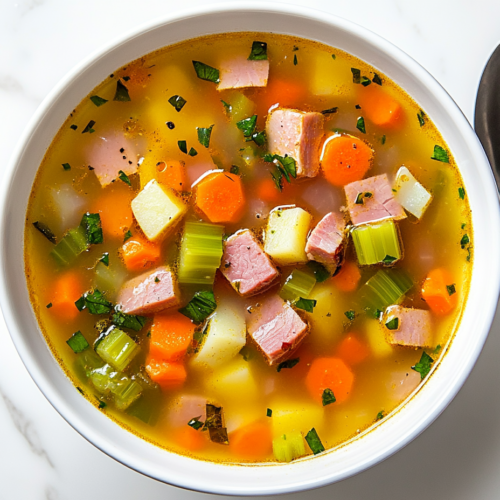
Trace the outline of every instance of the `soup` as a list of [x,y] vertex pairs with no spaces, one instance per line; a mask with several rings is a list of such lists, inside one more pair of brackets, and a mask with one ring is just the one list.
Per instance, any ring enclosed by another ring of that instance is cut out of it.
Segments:
[[242,33],[200,38],[162,49],[115,71],[75,108],[47,151],[34,182],[26,219],[24,254],[31,301],[41,329],[61,366],[91,404],[131,432],[164,448],[201,459],[230,463],[287,462],[342,445],[382,422],[425,382],[450,345],[467,297],[472,257],[472,229],[466,192],[451,154],[429,117],[401,88],[371,66],[341,51],[303,39],[259,33]]

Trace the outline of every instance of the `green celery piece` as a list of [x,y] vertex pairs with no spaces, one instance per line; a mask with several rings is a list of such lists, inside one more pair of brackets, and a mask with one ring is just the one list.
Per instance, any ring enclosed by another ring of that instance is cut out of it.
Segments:
[[390,269],[388,270],[380,270],[367,281],[358,291],[358,295],[361,306],[369,312],[378,315],[377,311],[383,311],[388,306],[400,303],[404,296],[413,286],[413,280],[406,272],[400,269]]
[[97,354],[107,363],[108,363],[116,369],[122,372],[137,354],[140,350],[140,347],[124,332],[118,328],[114,328],[102,341],[100,341],[96,349]]
[[394,258],[393,263],[401,258],[401,251],[398,232],[396,225],[391,219],[383,222],[358,226],[352,230],[352,237],[356,251],[357,257],[360,265],[370,265],[380,263],[388,256]]
[[247,97],[241,92],[237,91],[233,91],[229,97],[225,101],[231,106],[230,117],[231,121],[235,123],[239,121],[244,118],[252,116],[255,107],[255,103]]
[[74,365],[75,370],[76,374],[81,381],[84,382],[90,377],[92,371],[103,367],[105,363],[103,362],[101,358],[97,356],[93,350],[87,350],[77,354]]
[[118,409],[123,410],[127,409],[131,404],[141,396],[142,392],[142,388],[140,384],[126,376],[120,381],[121,383],[115,385],[114,390],[110,391],[114,394],[114,400],[115,404]]
[[78,255],[87,250],[89,246],[84,228],[80,226],[76,228],[69,230],[66,234],[52,250],[50,254],[60,266],[66,266],[72,263]]
[[297,301],[300,297],[307,299],[312,291],[316,283],[316,279],[313,273],[306,271],[295,269],[288,277],[279,293],[280,297],[291,302]]
[[292,432],[273,439],[272,445],[275,458],[280,462],[290,462],[294,459],[303,456],[306,452],[302,435],[298,432]]
[[212,285],[214,281],[216,271],[220,264],[223,252],[223,248],[222,239],[224,231],[224,226],[205,223],[193,222],[186,222],[180,252],[178,276],[179,283],[186,284]]

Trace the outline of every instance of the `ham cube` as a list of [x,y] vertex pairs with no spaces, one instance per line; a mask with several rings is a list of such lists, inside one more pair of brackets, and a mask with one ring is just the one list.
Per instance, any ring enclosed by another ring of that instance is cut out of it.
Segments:
[[101,136],[97,137],[87,156],[88,163],[96,175],[103,188],[119,178],[119,172],[122,171],[128,176],[137,172],[140,153],[142,148],[140,143],[125,137],[123,133],[111,132]]
[[357,181],[349,184],[344,187],[346,195],[348,208],[353,225],[365,224],[386,219],[394,219],[398,220],[406,218],[405,212],[401,205],[396,200],[386,174],[384,174]]
[[117,304],[121,307],[121,311],[127,314],[151,314],[172,307],[179,305],[179,293],[173,273],[167,266],[160,266],[154,270],[136,277],[126,282],[122,287],[118,295]]
[[268,363],[272,366],[286,359],[300,343],[304,338],[308,332],[308,326],[294,310],[278,296],[275,295],[265,299],[260,305],[251,309],[251,315],[247,322],[247,329],[249,334],[256,343],[264,355]]
[[249,60],[243,56],[238,56],[221,62],[219,65],[220,75],[220,81],[218,86],[218,90],[234,89],[252,87],[263,87],[267,86],[269,71],[269,60]]
[[346,226],[344,218],[339,214],[331,212],[324,216],[310,234],[305,248],[307,256],[309,260],[314,260],[324,265],[329,271],[333,273],[341,262],[343,257],[344,250],[345,228]]
[[226,242],[222,260],[221,271],[238,293],[243,296],[250,296],[260,292],[272,284],[279,275],[278,271],[269,258],[262,249],[252,232],[248,230],[244,230],[237,233],[229,238]]
[[387,341],[392,345],[408,346],[413,347],[432,347],[432,329],[431,314],[429,311],[410,308],[406,308],[396,305],[387,308],[382,320]]
[[296,160],[297,177],[315,177],[319,170],[320,143],[323,136],[324,117],[321,113],[313,112],[304,112],[291,109],[275,109],[269,114],[266,125],[266,131],[268,139],[268,146],[270,153],[282,156],[288,155]]

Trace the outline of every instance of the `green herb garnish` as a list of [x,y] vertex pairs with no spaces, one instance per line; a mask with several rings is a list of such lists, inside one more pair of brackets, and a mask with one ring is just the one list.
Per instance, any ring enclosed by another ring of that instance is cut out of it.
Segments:
[[361,74],[360,70],[355,68],[351,68],[351,70],[353,77],[353,83],[358,84],[360,83],[361,79]]
[[192,147],[191,147],[188,153],[189,156],[193,157],[197,155],[198,154],[196,150]]
[[330,114],[336,113],[338,111],[338,107],[334,107],[329,109],[327,109],[320,112],[325,115]]
[[34,223],[33,221],[33,226],[46,238],[52,243],[55,244],[56,242],[56,238],[54,234],[49,227],[45,224],[41,222],[37,221],[35,221]]
[[376,417],[376,421],[378,421],[384,418],[385,417],[385,413],[383,410],[379,412],[378,413]]
[[95,105],[98,107],[99,107],[108,102],[108,100],[103,98],[96,95],[92,96],[91,95],[90,99],[93,103]]
[[421,376],[421,380],[422,380],[426,377],[429,372],[431,368],[431,366],[434,361],[428,354],[424,351],[421,356],[420,361],[415,365],[411,367],[414,371],[418,372]]
[[50,302],[50,303],[46,305],[46,308],[49,309],[54,305]]
[[223,100],[221,100],[222,103],[224,107],[225,111],[227,115],[230,115],[232,111],[232,106]]
[[362,76],[360,81],[361,85],[365,86],[365,87],[371,84],[372,82],[368,77]]
[[425,125],[425,116],[426,116],[422,109],[417,115],[420,126],[421,127]]
[[299,63],[298,62],[297,56],[295,53],[293,63],[295,66]]
[[265,144],[267,140],[267,136],[265,130],[258,132],[253,133],[250,139],[246,139],[247,141],[252,140],[259,146],[263,146]]
[[204,426],[204,423],[199,420],[201,418],[199,417],[195,417],[189,421],[187,425],[188,425],[193,428],[193,429],[198,430]]
[[125,173],[123,170],[120,170],[119,173],[119,179],[126,183],[127,185],[131,186],[131,182],[129,177]]
[[99,260],[100,263],[101,261],[104,265],[109,266],[109,253],[107,252],[105,252]]
[[399,319],[398,317],[394,317],[385,323],[386,328],[389,330],[397,330],[399,327]]
[[187,305],[179,310],[180,313],[192,320],[195,324],[199,324],[214,312],[217,306],[214,295],[212,291],[200,291],[195,293],[195,295]]
[[460,187],[458,190],[459,196],[461,200],[462,198],[462,201],[465,197],[465,191],[463,187]]
[[126,102],[131,101],[127,87],[119,80],[117,82],[117,86],[115,95],[113,100],[116,101]]
[[321,264],[315,261],[308,261],[307,266],[313,271],[316,281],[319,283],[323,282],[328,279],[331,275],[329,271]]
[[383,135],[381,138],[381,143],[383,146],[386,142],[386,135]]
[[355,318],[355,311],[353,310],[347,310],[349,311],[345,311],[344,314],[347,318],[349,321],[353,321]]
[[170,97],[168,101],[175,109],[178,112],[180,112],[186,103],[187,102],[183,97],[178,95],[173,95],[175,96]]
[[234,174],[235,175],[239,175],[239,167],[235,165],[232,165],[230,169],[230,173]]
[[209,148],[211,133],[214,126],[215,125],[211,125],[209,128],[205,128],[197,127],[197,131],[198,139],[199,143],[206,148]]
[[317,301],[312,299],[305,299],[301,297],[301,298],[294,303],[294,306],[299,309],[305,310],[307,312],[312,313],[316,305]]
[[372,82],[381,86],[382,84],[382,80],[380,76],[376,73],[374,73],[374,78],[373,76]]
[[113,306],[111,302],[107,301],[102,293],[97,289],[92,292],[87,292],[82,295],[75,303],[75,304],[79,311],[84,311],[82,310],[87,309],[90,314],[109,314],[113,310]]
[[305,439],[309,446],[311,450],[315,455],[324,451],[325,449],[314,427],[306,434]]
[[85,350],[89,347],[89,344],[83,335],[80,331],[76,331],[66,342],[71,348],[75,353],[79,353]]
[[389,265],[393,263],[393,262],[397,260],[397,258],[389,255],[386,255],[382,261],[385,265]]
[[74,124],[73,124],[69,127],[73,130],[77,130],[78,126]]
[[252,117],[246,118],[241,120],[236,123],[236,126],[242,131],[245,138],[250,138],[253,134],[255,131],[256,123],[257,119],[257,115],[253,115]]
[[283,369],[289,369],[293,368],[298,362],[299,364],[300,358],[295,358],[293,359],[287,360],[282,362],[278,364],[277,368],[277,372],[279,372]]
[[115,311],[112,317],[112,323],[119,327],[123,327],[131,329],[135,331],[140,331],[144,326],[146,324],[147,318],[142,316],[136,315],[125,314],[115,307]]
[[465,249],[466,245],[470,243],[470,240],[468,235],[466,233],[461,239],[460,244],[462,249]]
[[447,291],[449,295],[450,296],[456,293],[456,289],[455,284],[450,284],[452,285],[446,285]]
[[123,241],[125,242],[133,236],[131,230],[127,230],[127,231],[124,235],[124,239]]
[[178,142],[178,146],[181,151],[182,152],[186,154],[187,154],[187,142],[184,140],[179,140]]
[[434,152],[432,157],[431,155],[431,159],[442,162],[447,163],[449,163],[449,157],[447,151],[439,145],[435,145],[434,148]]
[[215,83],[220,83],[219,74],[219,70],[198,61],[192,61],[195,70],[198,78]]
[[323,391],[322,396],[322,402],[323,406],[325,406],[333,403],[337,401],[332,390],[328,388],[327,388]]
[[433,354],[437,354],[441,351],[442,347],[439,343],[433,351]]
[[364,133],[366,133],[366,131],[364,119],[363,117],[359,117],[357,120],[356,128],[361,132]]
[[267,417],[271,417],[272,415],[272,409],[268,408],[267,407],[266,415]]
[[337,55],[333,54],[331,56],[333,60],[336,60],[336,56]]
[[82,134],[87,133],[92,133],[96,131],[93,128],[96,122],[94,120],[90,120],[88,124],[86,126],[82,132]]
[[267,60],[267,43],[263,42],[255,41],[252,44],[251,52],[248,58],[248,60]]
[[88,244],[98,244],[103,243],[103,232],[102,232],[100,216],[98,213],[92,214],[88,212],[83,215],[80,225],[84,230],[86,235],[86,239]]
[[265,162],[270,162],[275,164],[280,174],[286,178],[287,182],[290,182],[290,176],[296,179],[296,163],[294,158],[285,155],[284,157],[276,154],[272,155],[267,153],[263,158]]
[[70,170],[71,168],[70,164],[69,163],[65,163],[63,164],[62,165],[64,170]]
[[99,403],[98,405],[99,409],[102,409],[106,407],[107,406],[106,402],[103,401],[98,399]]

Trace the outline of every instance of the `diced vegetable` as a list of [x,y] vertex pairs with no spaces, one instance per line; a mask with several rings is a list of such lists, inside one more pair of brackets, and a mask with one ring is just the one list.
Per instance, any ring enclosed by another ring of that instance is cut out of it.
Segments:
[[259,199],[268,202],[277,202],[280,198],[280,191],[278,190],[274,181],[272,178],[264,178],[258,185],[256,194]]
[[186,370],[183,364],[179,362],[169,362],[156,359],[150,356],[146,360],[146,370],[150,378],[160,386],[164,390],[173,390],[182,386],[187,378]]
[[[155,168],[155,177],[161,185],[172,189],[179,192],[185,192],[190,191],[190,187],[188,183],[186,170],[184,162],[173,160],[169,160],[156,163]],[[142,169],[141,167],[141,184],[142,182]]]
[[157,359],[162,359],[166,361],[175,361],[183,358],[186,353],[188,348],[192,341],[195,328],[193,323],[189,319],[178,312],[170,313],[156,314],[151,329],[150,343],[149,351],[150,355]]
[[280,462],[289,462],[306,454],[304,443],[304,439],[300,432],[289,432],[273,439],[272,445],[275,458]]
[[391,128],[397,128],[402,125],[404,117],[404,112],[400,104],[395,98],[388,94],[384,88],[377,85],[371,85],[367,87],[360,89],[359,98],[359,102],[365,116],[374,124],[382,127]]
[[130,380],[125,384],[118,384],[113,392],[114,396],[114,400],[115,404],[118,409],[123,410],[129,407],[142,393],[142,387],[136,381]]
[[244,316],[237,310],[228,304],[220,303],[217,308],[209,323],[204,341],[198,353],[192,358],[191,362],[193,366],[201,367],[206,366],[213,369],[224,364],[237,356],[239,352],[246,343],[246,325]]
[[129,365],[132,360],[140,351],[140,347],[124,332],[118,328],[115,328],[99,342],[96,348],[97,353],[105,362],[110,364],[117,370],[122,371]]
[[360,339],[358,335],[354,333],[349,333],[341,342],[337,350],[336,355],[345,361],[350,365],[355,365],[360,363],[366,359],[370,355],[370,350],[366,343]]
[[152,180],[146,185],[132,201],[131,207],[135,217],[141,228],[149,240],[154,241],[163,238],[169,231],[175,227],[186,211],[187,207],[182,200],[175,195],[172,191],[167,188],[163,188],[156,180]]
[[387,356],[394,352],[394,348],[386,341],[383,329],[379,321],[375,319],[368,319],[366,323],[365,322],[366,327],[365,336],[368,342],[370,349],[374,356],[378,358],[382,358]]
[[361,265],[370,265],[379,263],[392,264],[401,258],[402,254],[399,239],[398,230],[393,220],[389,220],[378,223],[368,224],[355,227],[351,232],[358,260]]
[[392,269],[388,270],[380,270],[365,283],[359,290],[360,305],[377,318],[385,308],[391,305],[400,303],[405,294],[413,287],[413,282],[410,276],[404,271],[400,269]]
[[95,288],[101,290],[109,298],[113,300],[126,279],[127,273],[122,264],[116,259],[108,266],[101,262],[98,262],[95,268],[95,272],[93,284]]
[[134,237],[126,241],[123,245],[120,252],[126,267],[130,271],[139,271],[144,270],[159,262],[161,257],[161,246],[157,243],[150,242],[140,237],[134,236]]
[[263,422],[257,421],[239,428],[230,434],[230,450],[237,455],[247,459],[260,460],[267,458],[272,450],[272,438],[270,426]]
[[309,230],[312,218],[310,214],[301,208],[293,208],[283,209],[277,208],[270,213],[265,235],[265,242],[264,249],[267,254],[272,257],[277,264],[282,265],[290,265],[300,263],[306,263],[308,259],[305,250],[306,240]]
[[331,279],[332,281],[339,290],[343,292],[351,292],[355,290],[358,286],[359,282],[361,278],[361,274],[358,266],[353,262],[348,261],[343,264],[341,269],[339,273]]
[[[456,292],[455,281],[452,275],[444,268],[437,268],[428,273],[422,287],[422,297],[433,312],[439,315],[445,315],[451,312],[456,306],[458,302],[458,295]],[[453,284],[453,289],[447,288]],[[454,290],[454,292],[450,294],[450,290]]]
[[225,106],[226,112],[233,122],[237,122],[244,118],[244,117],[251,116],[253,113],[255,106],[254,102],[247,97],[241,92],[237,91],[233,91],[226,97],[225,97],[224,101],[229,107]]
[[395,190],[395,198],[406,210],[419,219],[420,219],[430,203],[432,198],[430,194],[415,178],[408,169],[406,166],[401,166],[397,173],[393,189]]
[[204,223],[192,222],[186,222],[180,250],[178,277],[180,283],[189,284],[211,285],[214,280],[216,270],[220,265],[223,252],[223,248],[222,239],[224,230],[223,226]]
[[313,428],[306,434],[305,438],[311,450],[314,454],[322,453],[325,449],[319,437],[315,428]]
[[88,342],[80,331],[77,331],[66,341],[67,343],[75,353],[79,353],[87,349],[89,346]]
[[79,313],[75,306],[75,302],[79,299],[84,290],[84,286],[81,280],[80,274],[76,271],[67,271],[56,279],[54,283],[53,288],[49,295],[52,305],[50,309],[50,314],[55,316],[62,321],[70,321],[75,320]]
[[295,302],[300,298],[308,298],[316,283],[316,279],[312,273],[306,272],[298,269],[294,269],[285,282],[279,294],[283,299],[291,302]]
[[319,428],[323,426],[325,412],[321,402],[321,393],[320,395],[319,404],[293,399],[282,399],[271,401],[270,405],[273,409],[272,419],[273,435],[275,437],[296,432],[305,433],[314,425]]
[[241,218],[245,204],[245,197],[240,176],[222,171],[223,172],[214,172],[199,182],[196,187],[196,206],[206,217],[211,223],[235,223]]
[[70,264],[83,252],[88,249],[89,243],[88,245],[85,229],[81,226],[69,230],[66,234],[52,250],[50,254],[60,266],[66,266]]
[[342,403],[350,397],[354,380],[354,375],[349,367],[341,358],[316,358],[312,363],[306,378],[306,385],[312,397],[320,403],[322,402],[322,396],[325,389],[332,389],[338,403]]

